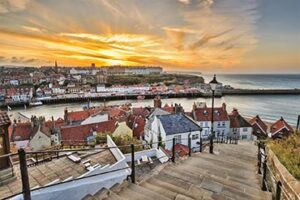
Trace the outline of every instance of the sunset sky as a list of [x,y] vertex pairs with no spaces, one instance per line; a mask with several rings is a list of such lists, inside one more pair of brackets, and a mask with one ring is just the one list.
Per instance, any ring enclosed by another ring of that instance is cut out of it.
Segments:
[[97,66],[106,65],[158,65],[163,67],[167,70],[188,70],[204,72],[229,73],[287,73],[300,72],[300,0],[295,0],[0,0],[0,65],[21,65],[30,66],[53,65],[56,59],[60,66],[88,66],[95,62]]

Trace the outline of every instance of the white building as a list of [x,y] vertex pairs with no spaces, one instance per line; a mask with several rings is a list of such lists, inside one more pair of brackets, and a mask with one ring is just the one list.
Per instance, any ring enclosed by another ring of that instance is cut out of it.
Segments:
[[[212,108],[208,107],[207,107],[205,103],[197,103],[199,104],[194,103],[193,107],[192,114],[193,119],[197,122],[197,124],[203,128],[202,134],[203,138],[207,139],[211,132]],[[213,129],[215,133],[215,136],[220,138],[221,140],[222,136],[224,139],[229,135],[230,131],[230,122],[227,111],[226,110],[226,104],[224,103],[223,102],[222,107],[218,107],[214,108],[214,112],[213,117],[214,121],[213,125]]]
[[163,115],[167,115],[172,114],[168,112],[163,110],[160,108],[156,107],[150,114],[151,115],[147,116],[144,130],[144,136],[146,141],[150,141],[152,140],[152,136],[151,132],[152,128],[152,124],[154,120],[155,116]]
[[9,83],[10,81],[10,85],[15,85],[15,86],[19,85],[19,81],[17,80],[10,80]]
[[188,117],[183,114],[171,114],[167,115],[159,115],[154,117],[154,122],[153,120],[150,133],[151,135],[151,140],[146,142],[153,145],[151,147],[157,147],[159,141],[161,141],[163,146],[165,146],[166,149],[171,150],[173,145],[173,138],[175,138],[176,144],[180,144],[188,146],[188,138],[191,137],[191,148],[195,148],[200,147],[198,143],[200,139],[200,131],[201,127],[194,121]]
[[253,129],[250,123],[239,114],[238,110],[234,108],[231,114],[229,114],[230,122],[230,137],[232,138],[236,138],[240,140],[253,140],[253,134],[252,136]]
[[90,124],[98,123],[106,121],[110,120],[109,119],[108,114],[104,114],[98,113],[99,114],[92,115],[88,117],[88,118],[81,122],[81,125],[85,125]]

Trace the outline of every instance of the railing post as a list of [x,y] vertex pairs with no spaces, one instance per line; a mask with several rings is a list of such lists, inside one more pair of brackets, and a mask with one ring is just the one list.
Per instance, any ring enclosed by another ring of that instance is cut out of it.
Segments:
[[199,151],[202,152],[203,148],[202,150],[203,146],[203,143],[201,135],[200,136],[200,144]]
[[258,143],[258,155],[257,153],[258,161],[258,165],[257,163],[258,169],[258,174],[261,174],[261,157],[262,159],[261,154],[260,147],[260,143]]
[[131,179],[132,183],[136,184],[135,183],[135,155],[134,144],[131,144]]
[[173,138],[173,142],[172,151],[172,162],[175,163],[175,138]]
[[278,181],[277,184],[276,189],[276,193],[275,200],[280,200],[281,198],[281,191],[282,187],[281,189],[282,185],[280,181]]
[[24,200],[31,200],[30,187],[28,174],[26,158],[26,154],[23,148],[22,148],[18,150],[19,159],[20,167],[21,176],[22,184],[22,188],[23,196]]
[[263,170],[262,185],[262,190],[265,191],[267,190],[266,184],[266,180],[267,166],[267,157],[268,156],[264,155]]
[[191,156],[191,150],[192,152],[191,145],[191,136],[190,138],[191,134],[189,134],[188,140],[189,154],[190,158]]

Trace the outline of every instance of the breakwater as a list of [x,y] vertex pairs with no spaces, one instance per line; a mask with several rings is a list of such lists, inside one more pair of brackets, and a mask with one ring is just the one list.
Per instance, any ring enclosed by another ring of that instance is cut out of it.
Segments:
[[[99,96],[93,96],[63,97],[56,97],[44,99],[41,100],[43,104],[50,104],[71,103],[75,103],[93,101],[101,101],[106,102],[104,101],[121,100],[136,100],[139,94],[128,94],[126,95],[121,95]],[[222,91],[222,94],[217,94],[216,97],[242,95],[300,95],[300,89],[227,89]],[[212,94],[208,93],[196,92],[192,93],[190,92],[188,93],[162,93],[144,94],[145,99],[152,99],[156,96],[159,95],[162,99],[167,98],[200,98],[198,97],[206,98],[210,98]],[[0,107],[5,107],[8,105],[12,107],[22,107],[25,103],[28,107],[29,102],[16,102],[8,104],[4,103],[0,104]]]
[[222,96],[229,95],[300,95],[300,89],[227,89],[222,91]]

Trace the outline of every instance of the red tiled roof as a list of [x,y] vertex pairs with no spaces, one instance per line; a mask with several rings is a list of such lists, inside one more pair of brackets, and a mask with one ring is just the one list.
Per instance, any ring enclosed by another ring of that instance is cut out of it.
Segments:
[[140,116],[142,116],[144,118],[150,114],[150,111],[146,108],[141,107],[139,108],[135,108],[131,109],[133,110],[133,115]]
[[280,119],[273,124],[272,123],[270,131],[273,136],[275,134],[281,130],[286,129],[290,132],[293,132],[293,128],[282,118]]
[[248,127],[252,127],[250,123],[240,115],[237,109],[233,109],[232,113],[228,115],[230,120],[230,128],[235,128]]
[[258,115],[249,120],[249,122],[253,127],[256,123],[261,130],[262,131],[265,133],[267,133],[268,126],[264,123]]
[[185,116],[186,115],[189,117],[193,118],[193,113],[191,112],[185,112]]
[[[212,115],[212,109],[210,108],[207,107],[203,108],[196,108],[193,112],[193,116],[194,120],[199,121],[211,121]],[[218,107],[220,108],[214,108],[214,121],[228,121],[229,119],[228,114],[225,108],[224,110],[223,107]]]
[[18,141],[29,140],[31,135],[32,129],[31,124],[30,122],[27,122],[23,123],[18,123],[13,125],[13,128],[11,137],[11,141]]
[[109,115],[112,119],[124,116],[126,115],[126,112],[123,110],[119,108],[113,108],[109,110],[108,113]]
[[10,125],[11,124],[8,114],[7,116],[7,112],[0,112],[0,126],[5,125]]
[[175,147],[175,152],[181,157],[188,155],[189,151],[189,147],[185,145],[181,144],[176,144]]
[[175,108],[172,104],[172,106],[170,106],[167,104],[166,103],[162,109],[163,109],[163,110],[168,112],[173,113],[175,112]]
[[68,121],[82,121],[86,119],[90,116],[99,112],[101,110],[97,109],[87,109],[89,110],[79,111],[75,111],[69,112],[68,111],[67,116],[66,115]]
[[143,135],[144,137],[144,129],[145,125],[146,121],[145,123],[145,118],[144,118],[140,116],[137,116],[131,115],[128,117],[127,124],[130,128],[131,128],[133,132],[133,136],[137,137],[138,138],[142,137]]
[[116,121],[112,120],[109,120],[111,121],[107,121],[98,123],[84,125],[70,126],[62,127],[61,130],[61,139],[62,137],[63,144],[72,145],[80,144],[85,143],[87,137],[92,136],[93,132],[94,131],[98,133],[102,133],[107,132],[112,133],[115,131],[116,127]]
[[[55,127],[59,129],[64,125],[66,125],[65,121],[61,118],[58,119],[54,121],[55,125]],[[52,120],[49,120],[45,122],[45,126],[50,129],[54,128],[53,127],[53,123]]]

